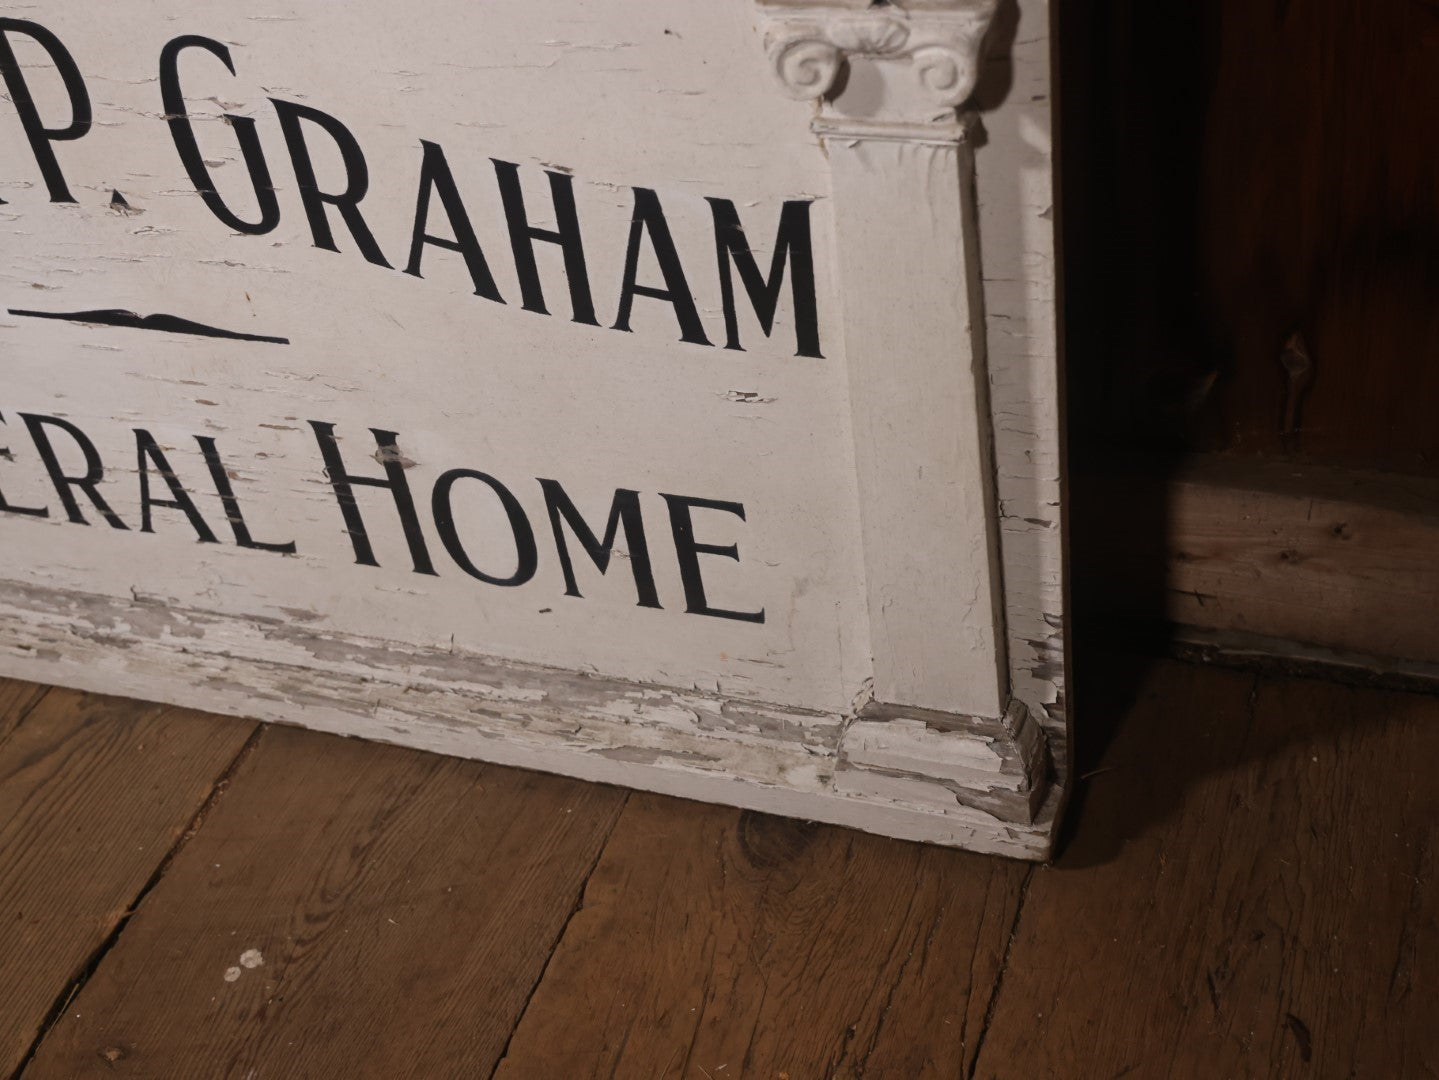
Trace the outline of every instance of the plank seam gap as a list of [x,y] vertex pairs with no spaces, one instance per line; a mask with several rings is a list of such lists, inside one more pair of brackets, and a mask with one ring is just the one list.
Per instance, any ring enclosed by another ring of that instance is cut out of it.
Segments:
[[196,834],[206,818],[225,792],[231,779],[258,744],[265,727],[257,723],[245,743],[213,782],[205,799],[129,905],[125,909],[108,935],[85,961],[47,1013],[23,1059],[9,1080],[20,1080],[32,1063],[44,1041],[63,1016],[70,1003],[82,990],[117,943],[131,919],[150,892],[156,887],[180,852]]
[[42,688],[41,692],[21,713],[16,722],[16,727],[24,723],[50,695],[54,688],[47,685]]
[[0,749],[2,749],[34,712],[49,696],[53,688],[47,685],[43,687],[39,696],[21,711],[10,731],[0,741]]
[[974,1056],[965,1080],[974,1080],[979,1068],[984,1044],[993,1021],[1016,939],[1020,922],[1036,867],[1029,866],[1021,884],[1015,913],[1011,922],[1000,964],[986,1009],[981,1028],[976,1038]]
[[[862,1077],[866,1075],[870,1059],[880,1043],[885,1025],[893,1005],[895,995],[914,954],[915,945],[911,944],[905,959],[894,979],[889,982],[869,1044],[854,1069],[856,1075]],[[901,925],[909,925],[913,913],[918,890],[913,890],[910,895],[903,918],[899,921]],[[928,953],[935,927],[933,923],[926,937],[924,952]]]
[[518,1032],[538,990],[542,986],[551,964],[563,941],[573,919],[583,907],[589,882],[603,856],[628,804],[631,792],[626,791],[612,822],[582,878],[571,909],[555,937],[544,964],[529,990],[498,1058],[490,1074],[490,1080],[497,1075],[508,1056],[514,1036]]

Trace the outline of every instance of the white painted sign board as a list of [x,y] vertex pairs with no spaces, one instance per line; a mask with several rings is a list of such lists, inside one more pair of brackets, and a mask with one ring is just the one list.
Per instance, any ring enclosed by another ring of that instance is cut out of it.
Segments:
[[232,712],[984,850],[1042,856],[1062,789],[1065,728],[1060,484],[1045,4],[972,1],[541,0],[525,5],[426,4],[415,10],[306,0],[54,2],[0,20],[0,243],[0,673]]

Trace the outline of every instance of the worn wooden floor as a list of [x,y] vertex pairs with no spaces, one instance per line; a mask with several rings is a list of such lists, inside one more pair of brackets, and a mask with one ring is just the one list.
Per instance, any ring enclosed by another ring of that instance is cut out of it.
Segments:
[[1180,1077],[1425,1077],[1439,1075],[1439,793],[1439,700],[1164,663],[1127,671],[1126,704],[1093,704],[1092,728],[1115,733],[1090,779],[1062,860],[1040,868],[281,728],[0,681],[0,1078],[519,1078]]

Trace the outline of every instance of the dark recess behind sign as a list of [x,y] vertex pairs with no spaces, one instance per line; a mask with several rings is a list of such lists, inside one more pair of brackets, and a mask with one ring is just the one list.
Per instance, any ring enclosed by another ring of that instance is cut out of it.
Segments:
[[[1428,475],[1439,473],[1439,137],[1439,4],[1419,0],[1221,0],[1171,5],[1139,0],[1063,0],[1057,7],[1070,415],[1077,466],[1096,451],[1197,450]],[[1314,363],[1292,435],[1283,435],[1289,382],[1280,351],[1292,333],[1300,332]]]
[[[1238,630],[1254,639],[1249,655],[1265,662],[1304,654],[1303,643],[1342,652],[1381,679],[1409,670],[1393,652],[1393,615],[1416,622],[1432,609],[1432,558],[1395,534],[1439,536],[1439,421],[1439,3],[1430,0],[1202,0],[1167,5],[1143,0],[1055,0],[1057,138],[1068,444],[1076,772],[1094,766],[1135,684],[1105,661],[1106,640],[1160,654],[1195,636],[1221,643],[1215,661],[1235,662],[1222,644]],[[1298,333],[1313,364],[1287,436],[1285,342]],[[1198,565],[1236,582],[1249,570],[1267,582],[1176,599],[1184,573]],[[1309,512],[1343,515],[1308,522],[1296,506],[1331,489],[1347,491],[1354,505]],[[1404,528],[1375,532],[1393,504],[1405,507]],[[1178,512],[1181,504],[1206,508],[1198,523]],[[1371,531],[1347,544],[1362,520]]]

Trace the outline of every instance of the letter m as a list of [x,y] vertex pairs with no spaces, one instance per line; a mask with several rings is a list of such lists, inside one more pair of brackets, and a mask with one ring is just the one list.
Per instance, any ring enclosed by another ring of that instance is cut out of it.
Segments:
[[601,574],[607,573],[619,530],[623,525],[629,558],[639,598],[638,606],[660,608],[644,530],[638,491],[617,488],[612,502],[603,540],[598,538],[557,480],[540,479],[566,585],[566,595],[581,597],[563,528],[567,524]]
[[786,201],[782,209],[768,278],[763,277],[749,244],[733,201],[708,197],[714,220],[718,264],[727,335],[726,349],[740,350],[732,266],[737,270],[766,337],[772,333],[787,262],[789,266],[797,342],[797,355],[823,359],[820,349],[811,236],[809,200]]

